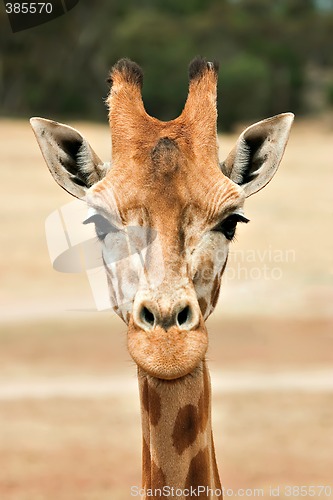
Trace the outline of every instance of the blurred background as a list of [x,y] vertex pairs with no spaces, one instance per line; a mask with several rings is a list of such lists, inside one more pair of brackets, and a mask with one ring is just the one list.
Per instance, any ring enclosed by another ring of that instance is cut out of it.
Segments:
[[107,95],[106,78],[110,68],[120,57],[128,56],[143,66],[145,73],[144,97],[148,111],[164,120],[178,116],[182,109],[187,89],[187,64],[197,53],[221,62],[222,89],[219,100],[221,105],[219,123],[220,130],[230,130],[237,122],[278,113],[283,109],[291,109],[298,115],[320,112],[333,106],[332,45],[333,19],[333,0],[277,0],[273,3],[262,0],[129,0],[116,1],[100,0],[98,8],[82,0],[79,5],[69,13],[39,27],[11,35],[5,12],[1,9],[1,115],[19,117],[45,113],[60,118],[105,120],[105,109],[102,97]]
[[[180,113],[187,95],[187,64],[197,54],[220,61],[219,94],[218,100],[221,160],[228,154],[243,127],[268,116],[285,111],[295,112],[296,119],[282,164],[272,183],[246,203],[246,214],[252,223],[240,227],[231,252],[219,303],[208,322],[210,345],[208,355],[213,381],[213,422],[218,462],[223,485],[235,494],[238,488],[262,489],[262,498],[270,498],[270,488],[280,487],[280,499],[288,496],[284,486],[331,486],[333,491],[333,287],[333,224],[333,0],[182,0],[133,0],[89,2],[81,0],[73,10],[49,23],[13,34],[2,6],[0,12],[0,164],[1,172],[0,195],[0,500],[129,500],[131,485],[141,485],[141,429],[135,366],[126,350],[126,327],[113,313],[96,311],[86,274],[56,274],[49,261],[44,228],[46,216],[72,200],[51,178],[29,125],[29,116],[42,116],[67,123],[79,129],[102,159],[110,161],[110,139],[104,101],[108,91],[106,81],[110,67],[121,57],[129,57],[144,67],[144,100],[148,112],[161,119],[172,119]],[[325,498],[333,498],[328,489]]]

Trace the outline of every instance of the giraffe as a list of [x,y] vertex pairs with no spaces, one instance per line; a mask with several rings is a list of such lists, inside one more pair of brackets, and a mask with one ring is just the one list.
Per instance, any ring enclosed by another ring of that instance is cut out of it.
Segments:
[[[123,58],[110,71],[110,91],[107,99],[112,146],[112,164],[103,163],[83,136],[72,127],[42,118],[32,118],[31,123],[46,163],[57,183],[72,195],[85,200],[89,208],[89,216],[85,223],[94,223],[101,250],[110,292],[115,310],[127,326],[127,341],[128,351],[136,363],[141,407],[142,435],[142,489],[140,493],[144,499],[168,496],[206,498],[223,498],[215,454],[211,420],[211,383],[205,357],[208,345],[208,335],[205,322],[216,306],[223,273],[227,263],[229,245],[234,237],[237,223],[248,223],[243,210],[245,198],[260,190],[271,180],[281,161],[294,117],[293,113],[284,113],[258,122],[245,129],[224,161],[219,163],[216,122],[217,116],[216,103],[218,64],[198,57],[189,65],[189,92],[183,111],[176,119],[165,122],[149,116],[145,110],[142,98],[143,73],[138,64]],[[163,261],[163,279],[156,284],[147,279],[147,269],[156,270],[161,262],[153,251],[145,253],[145,266],[139,268],[137,262],[119,266],[116,281],[109,265],[115,252],[121,252],[129,241],[121,238],[129,227],[142,228],[141,246],[150,229],[158,235]]]

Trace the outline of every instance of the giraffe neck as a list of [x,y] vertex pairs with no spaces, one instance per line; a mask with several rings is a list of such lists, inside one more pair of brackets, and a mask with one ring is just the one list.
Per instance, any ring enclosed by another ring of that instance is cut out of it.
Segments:
[[163,498],[163,487],[165,492],[178,489],[177,498],[185,499],[191,496],[191,490],[197,494],[196,498],[223,498],[218,495],[221,486],[216,463],[211,424],[211,393],[209,372],[204,360],[199,367],[191,374],[179,379],[171,381],[162,380],[150,377],[139,368],[138,375],[141,405],[143,440],[143,488],[147,495],[142,498]]

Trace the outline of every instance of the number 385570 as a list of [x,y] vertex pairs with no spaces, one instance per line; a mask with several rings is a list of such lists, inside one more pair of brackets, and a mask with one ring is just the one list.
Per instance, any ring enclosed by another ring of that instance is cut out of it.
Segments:
[[51,14],[53,9],[52,3],[39,3],[41,2],[35,3],[25,2],[21,3],[15,2],[16,3],[7,2],[5,6],[7,14],[39,14],[44,13]]

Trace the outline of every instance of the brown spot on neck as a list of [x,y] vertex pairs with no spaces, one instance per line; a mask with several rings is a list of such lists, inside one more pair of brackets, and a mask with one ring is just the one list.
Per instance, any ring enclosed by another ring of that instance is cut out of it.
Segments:
[[156,465],[154,461],[152,462],[151,471],[151,476],[152,484],[155,489],[161,489],[161,491],[166,484],[166,481],[165,476],[161,468]]
[[142,482],[143,486],[147,489],[151,487],[151,457],[149,448],[144,438],[143,437],[142,448]]
[[[210,481],[209,460],[209,455],[208,446],[204,449],[199,451],[195,457],[191,461],[189,469],[186,480],[185,487],[188,488],[192,487],[192,488],[196,489],[200,486],[208,486],[207,487],[211,485]],[[207,490],[200,494],[199,498],[203,499],[205,498],[209,498]]]
[[191,404],[187,404],[182,408],[179,411],[176,419],[172,436],[173,441],[173,445],[176,449],[180,456],[195,440],[197,436],[200,431],[200,418],[198,410],[195,406]]
[[147,379],[145,379],[142,390],[142,399],[143,405],[149,416],[150,422],[153,426],[157,425],[160,419],[161,415],[161,399],[159,395],[154,388],[150,386]]

